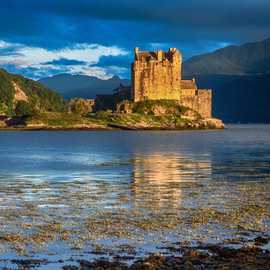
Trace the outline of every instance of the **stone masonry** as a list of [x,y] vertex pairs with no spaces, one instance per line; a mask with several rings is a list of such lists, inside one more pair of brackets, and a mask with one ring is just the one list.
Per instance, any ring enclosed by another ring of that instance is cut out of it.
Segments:
[[198,89],[195,79],[189,80],[182,80],[181,76],[182,62],[182,54],[175,48],[171,48],[166,52],[162,51],[150,52],[141,51],[137,48],[134,49],[134,62],[131,67],[131,76],[132,80],[131,91],[131,97],[134,102],[146,100],[154,100],[163,99],[178,100],[181,105],[188,107],[200,113],[203,118],[212,118],[212,91],[207,89]]

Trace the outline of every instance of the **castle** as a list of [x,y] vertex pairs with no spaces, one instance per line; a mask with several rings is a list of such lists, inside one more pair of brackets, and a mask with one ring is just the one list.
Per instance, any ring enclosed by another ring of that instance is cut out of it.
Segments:
[[193,109],[201,114],[205,118],[210,118],[212,115],[212,90],[198,89],[195,79],[189,80],[182,80],[181,71],[182,73],[182,54],[175,48],[170,48],[167,53],[163,51],[151,52],[142,52],[136,47],[134,51],[135,58],[131,68],[132,76],[131,97],[134,102],[150,99],[150,100],[165,99],[178,100],[182,105]]
[[189,80],[182,80],[182,54],[175,48],[171,48],[166,52],[160,50],[155,52],[147,51],[139,51],[139,48],[134,48],[134,61],[131,66],[131,76],[132,82],[131,87],[127,87],[121,86],[115,90],[116,93],[112,95],[98,95],[96,101],[100,109],[105,108],[107,104],[115,104],[125,99],[131,100],[135,102],[147,100],[158,100],[162,99],[173,100],[177,100],[182,105],[190,108],[196,111],[204,118],[212,118],[212,91],[207,89],[198,89],[195,79]]

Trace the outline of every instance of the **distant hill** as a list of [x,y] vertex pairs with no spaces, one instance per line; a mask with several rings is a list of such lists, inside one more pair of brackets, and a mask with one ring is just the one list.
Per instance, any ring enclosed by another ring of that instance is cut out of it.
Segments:
[[196,77],[199,87],[204,88],[209,88],[213,89],[213,111],[215,116],[222,119],[226,122],[261,123],[270,123],[270,111],[269,107],[270,97],[270,39],[258,42],[249,43],[239,46],[229,46],[214,52],[194,57],[184,63],[183,67],[185,76],[191,78]]
[[96,77],[83,75],[60,74],[50,77],[44,78],[39,80],[39,82],[56,91],[61,94],[64,98],[68,99],[77,97],[88,98],[94,98],[98,94],[111,94],[113,89],[117,88],[121,84],[126,85],[130,84],[129,80],[124,79],[120,79],[117,75],[107,80],[103,80]]
[[210,88],[213,89],[213,115],[228,123],[270,123],[270,109],[269,105],[270,99],[270,74],[266,74],[262,75],[252,75],[248,76],[230,75],[197,75],[197,82],[200,87]]
[[[65,109],[65,103],[63,98],[59,94],[48,89],[48,88],[37,82],[23,77],[23,76],[16,75],[9,73],[2,69],[0,69],[0,115],[7,115],[11,116],[15,114],[16,106],[20,102],[21,107],[25,108],[26,103],[28,109],[32,111],[38,112],[49,111],[61,111]],[[24,103],[24,105],[21,104]]]
[[185,76],[208,75],[212,75],[216,74],[221,75],[254,75],[270,73],[270,38],[263,41],[257,42],[249,43],[239,46],[229,46],[210,53],[193,57],[185,62],[183,68]]

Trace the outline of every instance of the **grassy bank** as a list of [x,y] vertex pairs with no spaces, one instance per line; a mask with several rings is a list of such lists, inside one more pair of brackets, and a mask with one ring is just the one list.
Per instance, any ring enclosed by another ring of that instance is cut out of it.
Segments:
[[82,115],[71,113],[62,113],[54,112],[42,113],[32,116],[20,118],[9,119],[5,121],[1,121],[1,129],[15,130],[19,129],[24,130],[49,129],[69,130],[70,129],[115,129],[144,130],[151,129],[166,130],[197,129],[207,129],[222,128],[210,120],[194,119],[172,115],[153,115],[134,113],[124,114],[126,113],[116,113],[101,111],[96,113],[91,113],[87,115]]
[[113,112],[109,110],[105,111],[89,112],[86,111],[78,113],[69,111],[59,112],[41,112],[33,114],[23,114],[23,116],[4,120],[1,121],[1,128],[16,129],[95,129],[116,129],[143,130],[152,129],[165,130],[198,129],[207,129],[224,128],[223,123],[217,119],[204,119],[195,111],[182,106],[176,101],[168,101],[158,100],[156,101],[147,101],[134,103],[127,101],[120,103],[117,109]]

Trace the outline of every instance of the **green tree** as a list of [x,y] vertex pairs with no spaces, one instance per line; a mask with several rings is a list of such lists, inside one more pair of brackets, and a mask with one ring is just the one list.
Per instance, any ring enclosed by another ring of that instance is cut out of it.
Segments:
[[28,102],[22,101],[18,101],[15,108],[15,115],[18,117],[27,117],[33,114],[33,111],[31,107]]

